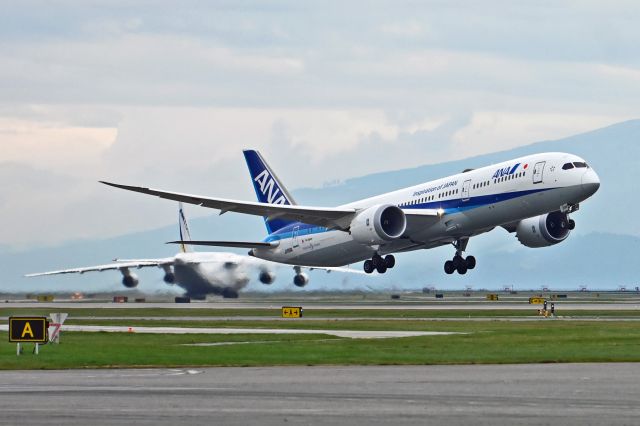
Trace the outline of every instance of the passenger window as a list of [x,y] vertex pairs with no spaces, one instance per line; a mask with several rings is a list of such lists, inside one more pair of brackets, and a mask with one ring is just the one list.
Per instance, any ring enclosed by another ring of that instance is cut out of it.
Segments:
[[574,167],[572,163],[565,163],[562,167],[563,170],[567,170],[575,168]]

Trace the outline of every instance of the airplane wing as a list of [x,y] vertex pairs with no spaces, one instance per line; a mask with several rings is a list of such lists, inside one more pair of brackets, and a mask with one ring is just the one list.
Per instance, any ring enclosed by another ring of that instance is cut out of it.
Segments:
[[166,264],[170,264],[173,262],[173,258],[168,258],[164,259],[143,259],[131,261],[116,261],[116,263],[87,267],[74,268],[61,270],[38,273],[26,274],[25,277],[30,277],[54,275],[63,274],[78,273],[82,274],[86,272],[113,270],[118,270],[128,268],[134,268],[139,269],[145,267],[155,267]]
[[356,214],[356,209],[350,208],[324,208],[294,205],[269,204],[257,202],[252,202],[218,198],[213,198],[189,194],[163,191],[149,188],[124,185],[101,181],[101,183],[118,188],[182,202],[220,210],[220,214],[232,211],[245,214],[267,217],[271,219],[280,218],[341,230],[347,230],[353,218]]

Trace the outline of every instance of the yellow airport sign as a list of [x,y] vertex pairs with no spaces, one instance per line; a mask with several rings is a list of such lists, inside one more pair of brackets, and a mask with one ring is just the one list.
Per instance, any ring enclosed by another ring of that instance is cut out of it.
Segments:
[[496,301],[500,300],[498,294],[487,294],[486,297],[487,300]]
[[19,343],[23,342],[38,343],[46,343],[48,340],[48,322],[46,317],[9,317],[9,342],[15,342]]
[[52,295],[37,295],[37,301],[40,302],[53,302],[54,300],[54,296]]
[[282,317],[285,318],[298,318],[302,317],[302,311],[303,313],[302,307],[282,307]]
[[529,304],[543,304],[545,303],[545,299],[541,297],[530,297],[529,300]]

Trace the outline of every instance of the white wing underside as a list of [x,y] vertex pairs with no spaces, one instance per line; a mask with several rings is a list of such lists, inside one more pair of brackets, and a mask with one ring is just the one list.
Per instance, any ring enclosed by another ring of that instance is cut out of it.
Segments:
[[[280,218],[344,231],[348,230],[352,220],[358,214],[359,210],[355,208],[333,208],[292,205],[270,204],[218,198],[214,198],[197,195],[159,190],[149,188],[124,185],[101,181],[101,183],[118,188],[168,199],[220,210],[220,214],[228,212],[234,212],[265,217],[272,219]],[[405,209],[404,212],[407,218],[407,233],[411,234],[415,230],[434,223],[442,217],[442,212],[435,209]]]
[[355,208],[324,208],[294,205],[269,204],[257,202],[251,202],[218,198],[213,198],[190,194],[163,191],[142,187],[123,185],[101,181],[101,183],[118,188],[182,202],[220,210],[220,214],[228,212],[233,212],[266,217],[270,219],[279,218],[336,229],[346,230],[357,212]]

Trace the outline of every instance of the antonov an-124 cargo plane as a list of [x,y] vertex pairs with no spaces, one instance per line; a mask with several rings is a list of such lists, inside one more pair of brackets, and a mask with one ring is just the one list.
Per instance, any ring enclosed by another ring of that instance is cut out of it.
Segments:
[[[25,275],[29,277],[46,276],[77,273],[82,274],[95,271],[119,270],[122,275],[122,284],[128,288],[136,288],[139,282],[138,276],[131,270],[152,267],[161,268],[164,272],[163,280],[168,284],[174,284],[185,290],[185,295],[194,299],[205,299],[208,294],[219,295],[225,298],[237,298],[239,290],[248,285],[250,272],[256,271],[259,282],[268,285],[272,284],[276,278],[275,269],[282,265],[253,257],[227,252],[194,252],[191,247],[192,242],[188,225],[181,202],[178,215],[180,238],[180,251],[174,257],[137,259],[114,259],[113,263],[101,265],[30,274]],[[295,270],[294,281],[298,287],[304,287],[310,280],[304,269],[319,269],[329,272],[335,271],[344,272],[363,272],[345,268],[317,267],[306,268],[296,265],[293,269]]]
[[259,242],[205,241],[190,242],[201,245],[251,248],[250,255],[280,263],[315,266],[341,266],[364,260],[364,271],[383,273],[396,265],[394,253],[425,249],[451,244],[456,254],[444,263],[444,272],[464,274],[476,266],[475,256],[464,256],[469,238],[501,227],[514,234],[526,247],[546,247],[565,241],[576,224],[569,216],[579,209],[579,204],[594,194],[601,184],[596,173],[580,156],[564,153],[543,153],[531,155],[477,169],[467,169],[461,173],[336,207],[298,206],[282,183],[257,151],[247,149],[244,154],[258,199],[254,202],[218,198],[103,182],[114,187],[220,210],[220,214],[234,212],[264,217],[268,236]]

